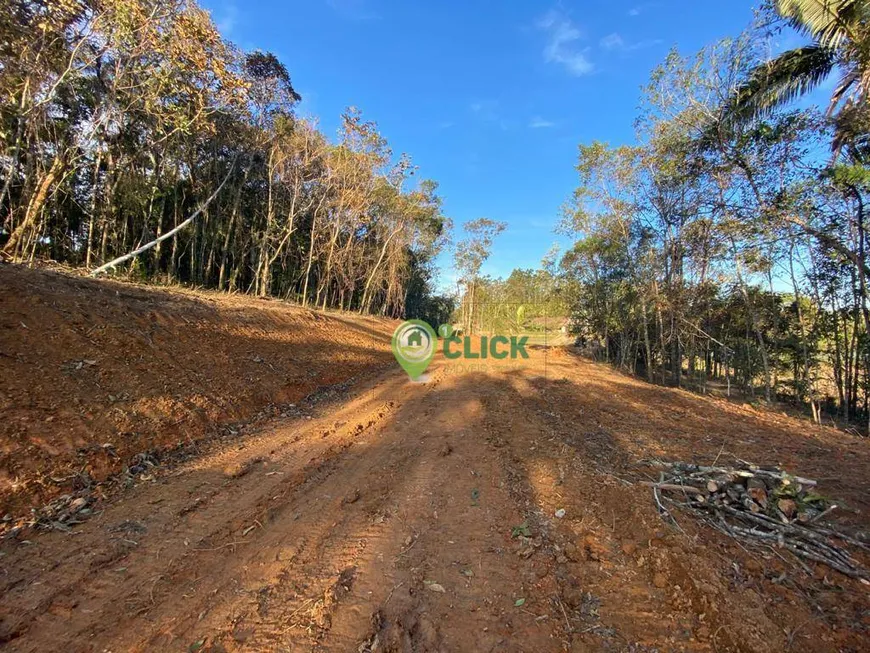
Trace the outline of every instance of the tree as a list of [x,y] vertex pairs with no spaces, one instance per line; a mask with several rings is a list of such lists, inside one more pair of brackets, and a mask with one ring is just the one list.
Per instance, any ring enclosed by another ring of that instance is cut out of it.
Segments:
[[580,183],[565,211],[565,231],[577,240],[561,260],[562,281],[579,333],[591,352],[634,373],[646,368],[646,377],[706,391],[721,385],[729,395],[734,387],[752,397],[761,388],[766,401],[786,400],[808,409],[819,424],[823,411],[853,421],[870,419],[870,308],[865,207],[870,175],[850,144],[846,160],[832,164],[826,152],[843,125],[812,110],[794,111],[779,105],[748,120],[721,120],[733,92],[756,74],[760,63],[757,31],[709,46],[693,57],[671,52],[663,64],[654,70],[643,100],[635,144],[614,149],[600,143],[581,145],[577,168]]
[[[298,300],[315,306],[403,316],[410,291],[441,246],[449,228],[434,181],[418,181],[408,156],[395,158],[376,125],[351,108],[342,118],[343,129],[334,143],[313,122],[293,115],[299,98],[286,65],[270,52],[244,52],[220,36],[208,13],[191,0],[6,0],[0,15],[0,237],[0,253],[21,263],[43,257],[98,270],[110,265],[113,274]],[[431,292],[431,286],[418,284],[414,292]]]
[[455,266],[460,276],[458,282],[464,286],[464,291],[461,302],[462,328],[467,333],[473,333],[480,325],[477,302],[477,291],[480,284],[480,271],[484,262],[489,258],[495,238],[505,230],[506,223],[492,220],[487,218],[480,218],[464,224],[464,229],[467,235],[465,239],[457,244],[454,256]]
[[855,139],[855,122],[867,120],[866,100],[870,94],[870,58],[866,55],[870,42],[870,0],[772,0],[772,9],[789,25],[812,40],[812,44],[784,52],[773,59],[758,65],[736,90],[724,107],[726,120],[743,121],[765,117],[778,108],[813,90],[838,69],[842,72],[830,98],[829,115],[837,114],[838,130],[832,144],[835,150]]

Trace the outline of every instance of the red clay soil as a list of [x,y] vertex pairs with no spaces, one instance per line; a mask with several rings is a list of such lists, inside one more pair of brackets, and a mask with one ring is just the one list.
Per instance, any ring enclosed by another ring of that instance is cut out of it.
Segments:
[[[425,383],[411,383],[397,366],[361,374],[341,389],[300,399],[294,409],[234,435],[206,439],[187,460],[170,460],[132,475],[130,487],[89,505],[92,514],[68,531],[30,532],[5,540],[0,549],[0,642],[10,651],[668,651],[866,651],[870,646],[869,587],[821,565],[804,568],[779,547],[757,548],[739,543],[677,511],[677,528],[662,520],[643,481],[653,477],[641,460],[655,458],[705,463],[748,459],[819,479],[819,490],[838,501],[837,527],[857,532],[869,530],[870,443],[784,415],[647,384],[552,347],[513,367],[497,363],[471,370],[437,358]],[[202,345],[184,373],[206,368],[213,383],[229,363]],[[223,302],[102,284],[116,292],[165,297],[167,302]],[[104,308],[83,298],[95,286],[80,287],[81,313]],[[267,314],[294,310],[249,301],[241,311],[262,305]],[[291,377],[296,369],[292,358],[281,369]],[[41,389],[34,401],[48,403],[50,394]]]
[[393,360],[385,346],[395,325],[392,321],[309,311],[283,303],[215,293],[193,293],[87,279],[49,271],[36,271],[17,266],[0,264],[0,514],[17,515],[64,493],[74,493],[136,465],[133,456],[149,453],[148,462],[164,452],[226,430],[227,425],[247,421],[271,405],[295,403],[320,388],[337,384]]

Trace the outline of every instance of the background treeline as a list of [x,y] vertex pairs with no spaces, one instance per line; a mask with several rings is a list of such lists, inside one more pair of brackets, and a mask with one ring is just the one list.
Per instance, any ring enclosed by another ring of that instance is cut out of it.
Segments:
[[304,304],[399,316],[443,309],[429,291],[430,265],[449,228],[433,181],[412,182],[416,171],[407,156],[394,157],[377,127],[351,108],[342,117],[340,132],[332,142],[310,121],[295,117],[294,106],[300,99],[283,64],[269,53],[241,51],[220,36],[207,13],[190,0],[0,0],[0,249],[7,260],[30,261],[42,257],[92,269],[170,232],[200,208],[204,209],[191,224],[118,270],[138,277],[293,299]]
[[[866,1],[777,0],[764,8],[763,21],[746,35],[714,45],[689,58],[674,52],[652,74],[637,121],[637,144],[615,147],[596,142],[579,147],[579,186],[565,210],[562,229],[577,242],[562,258],[560,290],[572,308],[576,329],[601,357],[657,382],[702,389],[737,389],[772,400],[778,397],[811,407],[817,420],[824,414],[865,421],[870,417],[870,324],[865,206],[869,187],[867,137],[870,120],[866,93],[870,83],[868,21],[870,10]],[[767,49],[785,25],[807,36],[808,45],[770,59]],[[829,79],[830,111],[795,108],[794,100]]]
[[543,269],[531,270],[515,269],[507,279],[494,279],[481,273],[482,266],[490,257],[495,240],[507,228],[505,223],[485,218],[480,218],[463,224],[464,237],[457,242],[454,249],[454,269],[456,276],[455,309],[451,318],[453,326],[468,334],[512,334],[551,331],[558,331],[566,322],[568,308],[559,292],[555,265],[558,255],[558,249],[550,250],[543,262]]

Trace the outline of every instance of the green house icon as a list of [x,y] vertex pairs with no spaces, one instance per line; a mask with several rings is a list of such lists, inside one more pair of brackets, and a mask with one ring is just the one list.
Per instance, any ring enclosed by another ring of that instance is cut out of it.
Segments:
[[407,346],[412,347],[420,347],[423,345],[422,338],[423,334],[421,329],[415,329],[408,337]]

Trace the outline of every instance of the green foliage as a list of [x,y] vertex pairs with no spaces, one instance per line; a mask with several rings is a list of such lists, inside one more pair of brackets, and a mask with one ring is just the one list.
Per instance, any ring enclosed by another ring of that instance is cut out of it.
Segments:
[[[403,316],[410,296],[416,313],[429,299],[427,267],[444,243],[449,228],[434,181],[418,180],[416,170],[406,155],[396,160],[376,125],[352,107],[345,112],[337,141],[331,142],[312,122],[293,115],[299,98],[286,67],[272,52],[243,52],[221,37],[207,12],[193,2],[170,0],[54,0],[50,2],[11,2],[0,18],[0,168],[1,246],[6,256],[19,260],[47,257],[93,269],[172,230],[218,189],[222,190],[193,224],[134,261],[124,272],[137,278],[167,280],[297,300],[304,304]],[[433,299],[432,311],[448,309]]]
[[[832,163],[825,152],[843,138],[843,113],[829,121],[813,110],[785,112],[782,103],[822,81],[835,65],[843,65],[864,26],[827,25],[815,2],[776,2],[782,14],[802,23],[818,43],[765,63],[756,45],[758,33],[716,43],[690,58],[673,51],[653,73],[641,107],[636,145],[613,148],[598,142],[579,147],[578,186],[563,213],[562,231],[576,240],[561,259],[559,284],[573,316],[574,328],[589,353],[658,382],[722,392],[737,391],[811,406],[817,420],[822,409],[849,419],[870,417],[870,320],[865,203],[870,173],[864,163],[866,136],[858,122],[862,110],[849,117],[848,161]],[[826,3],[844,16],[867,6],[864,2]],[[832,30],[843,28],[850,34],[839,39]],[[720,120],[725,106],[730,119]]]
[[474,287],[474,299],[473,314],[470,303],[471,297],[467,293],[454,316],[455,320],[465,325],[464,318],[469,320],[477,330],[483,333],[513,334],[552,331],[557,330],[569,313],[558,278],[546,270],[529,270],[515,269],[506,280],[495,280],[483,277],[477,278]]
[[784,52],[772,60],[759,63],[723,104],[723,123],[746,122],[766,117],[775,110],[814,90],[836,70],[842,72],[831,96],[829,114],[836,114],[837,133],[831,144],[836,153],[863,139],[866,125],[866,100],[870,92],[870,71],[867,53],[870,46],[870,0],[772,0],[769,7],[787,24],[812,40],[812,44]]
[[776,58],[759,66],[743,86],[738,89],[727,111],[736,119],[748,119],[766,116],[778,108],[817,88],[833,70],[836,64],[836,53],[832,48],[812,45],[784,52]]
[[460,310],[458,318],[465,332],[470,333],[481,328],[479,312],[483,303],[480,296],[488,282],[480,277],[480,271],[483,264],[489,257],[495,238],[505,230],[507,224],[486,218],[479,218],[463,225],[467,237],[456,245],[454,256],[455,268],[460,276],[458,282],[463,288],[459,306]]
[[425,321],[436,329],[442,324],[449,324],[456,305],[455,297],[436,293],[433,286],[432,278],[433,274],[428,261],[422,261],[414,255],[412,259],[412,272],[408,283],[404,319],[419,319]]

